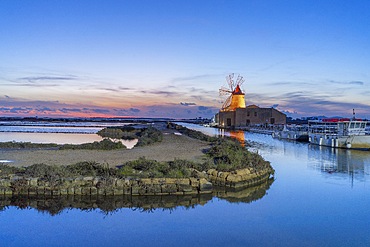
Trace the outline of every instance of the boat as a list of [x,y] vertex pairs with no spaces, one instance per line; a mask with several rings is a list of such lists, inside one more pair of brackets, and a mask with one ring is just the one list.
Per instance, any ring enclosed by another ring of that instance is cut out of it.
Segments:
[[309,142],[316,145],[325,146],[336,148],[353,149],[366,150],[370,150],[370,133],[366,131],[368,121],[360,119],[352,118],[353,119],[345,118],[331,118],[327,119],[317,120],[312,120],[308,122],[309,126],[308,127]]
[[297,125],[284,125],[284,128],[281,130],[276,130],[272,133],[272,137],[274,138],[291,140],[296,141],[304,142],[308,142],[308,135],[307,126]]

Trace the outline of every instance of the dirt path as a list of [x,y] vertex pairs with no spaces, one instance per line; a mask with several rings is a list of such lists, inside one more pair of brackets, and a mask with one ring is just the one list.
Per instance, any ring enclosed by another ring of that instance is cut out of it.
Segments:
[[68,165],[83,161],[95,161],[99,163],[107,163],[111,166],[120,165],[127,161],[137,159],[143,156],[148,159],[153,159],[159,161],[168,161],[176,159],[185,159],[195,161],[202,161],[204,156],[203,150],[209,147],[208,143],[193,139],[183,135],[180,135],[172,130],[163,130],[163,140],[162,142],[142,147],[135,147],[132,149],[112,150],[108,151],[98,150],[57,150],[43,149],[21,150],[4,150],[0,149],[0,160],[10,160],[14,162],[9,163],[16,166],[26,166],[38,163],[44,163],[50,165]]

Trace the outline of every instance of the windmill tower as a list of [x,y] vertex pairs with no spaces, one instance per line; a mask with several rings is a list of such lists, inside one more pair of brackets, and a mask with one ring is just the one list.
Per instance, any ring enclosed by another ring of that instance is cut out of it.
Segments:
[[240,87],[243,83],[245,81],[243,77],[239,75],[237,77],[235,81],[234,79],[234,73],[227,75],[226,80],[229,88],[223,87],[222,86],[219,90],[220,96],[225,95],[229,95],[227,99],[225,101],[221,109],[221,111],[234,111],[238,108],[246,108],[245,99],[244,97],[245,95],[242,91]]

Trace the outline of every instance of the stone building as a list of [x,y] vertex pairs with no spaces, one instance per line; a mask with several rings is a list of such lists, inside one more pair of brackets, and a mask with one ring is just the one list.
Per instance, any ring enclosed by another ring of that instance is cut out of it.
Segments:
[[232,111],[221,111],[215,115],[215,120],[219,127],[224,128],[240,128],[252,126],[273,125],[278,125],[286,123],[286,115],[277,110],[273,108],[261,108],[255,105],[251,105],[244,108],[237,108]]

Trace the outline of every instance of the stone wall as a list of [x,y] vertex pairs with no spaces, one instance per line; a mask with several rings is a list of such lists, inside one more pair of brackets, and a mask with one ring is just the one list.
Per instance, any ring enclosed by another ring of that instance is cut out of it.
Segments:
[[243,188],[255,186],[263,183],[267,181],[270,177],[274,175],[274,170],[270,167],[263,169],[258,171],[254,169],[250,168],[246,168],[238,170],[231,172],[224,172],[218,171],[214,169],[209,169],[206,174],[209,181],[214,185],[223,187],[238,188]]
[[212,184],[204,178],[186,178],[178,179],[174,178],[130,179],[106,178],[89,177],[71,178],[61,179],[57,181],[49,181],[39,178],[29,178],[14,176],[0,179],[0,195],[86,195],[168,195],[178,195],[197,194],[212,193]]
[[143,178],[139,179],[127,178],[122,179],[109,177],[109,178],[90,177],[68,178],[56,180],[41,178],[30,178],[19,176],[11,176],[0,179],[0,195],[44,195],[48,196],[71,195],[102,195],[106,196],[115,195],[178,195],[182,195],[205,194],[213,192],[213,186],[225,187],[234,189],[252,187],[263,183],[270,179],[274,174],[274,170],[270,167],[260,170],[249,168],[242,169],[231,172],[221,172],[214,169],[210,169],[206,172],[198,172],[197,178]]

